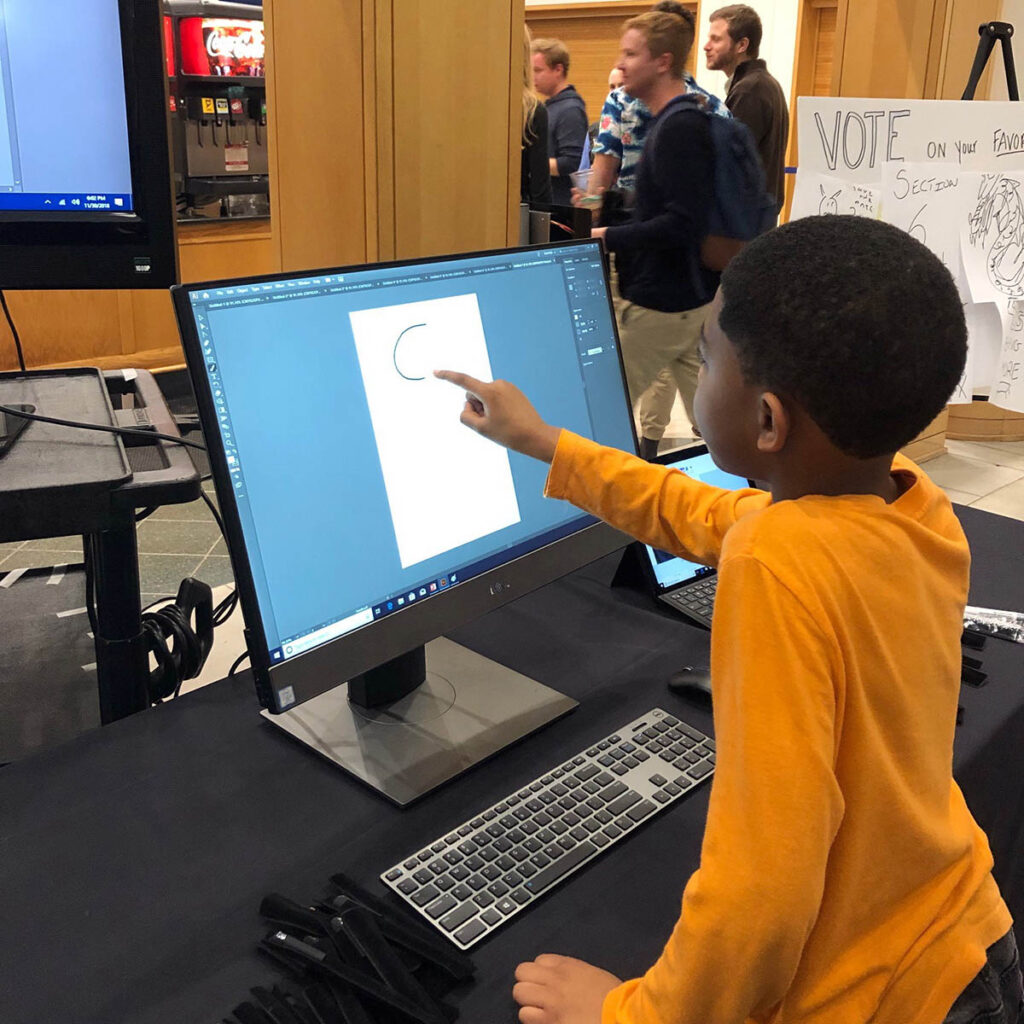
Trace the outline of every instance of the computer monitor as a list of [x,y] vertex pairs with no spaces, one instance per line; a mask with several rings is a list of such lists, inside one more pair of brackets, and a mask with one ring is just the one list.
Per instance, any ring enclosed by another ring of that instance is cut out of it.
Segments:
[[568,504],[543,497],[546,465],[493,444],[459,423],[464,393],[431,375],[434,368],[457,369],[483,379],[509,378],[523,388],[546,419],[607,444],[635,451],[635,438],[600,246],[590,241],[174,288],[174,298],[245,618],[248,647],[259,696],[269,718],[401,804],[407,802],[574,706],[570,699],[441,638],[445,633],[626,544],[628,538]]
[[167,287],[178,279],[167,119],[167,96],[160,6],[152,0],[56,0],[46,3],[0,0],[0,289]]

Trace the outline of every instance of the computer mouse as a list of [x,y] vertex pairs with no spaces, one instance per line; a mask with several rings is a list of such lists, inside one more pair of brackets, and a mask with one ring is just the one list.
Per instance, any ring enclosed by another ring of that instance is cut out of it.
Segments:
[[672,692],[704,699],[711,699],[711,680],[709,668],[688,666],[674,673],[668,678],[667,685]]

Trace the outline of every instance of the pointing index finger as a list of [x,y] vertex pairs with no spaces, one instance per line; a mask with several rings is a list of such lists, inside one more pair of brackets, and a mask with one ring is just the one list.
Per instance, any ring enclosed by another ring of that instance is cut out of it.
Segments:
[[479,394],[479,390],[484,384],[484,383],[469,375],[450,370],[434,370],[434,376],[438,378],[452,383],[466,390]]

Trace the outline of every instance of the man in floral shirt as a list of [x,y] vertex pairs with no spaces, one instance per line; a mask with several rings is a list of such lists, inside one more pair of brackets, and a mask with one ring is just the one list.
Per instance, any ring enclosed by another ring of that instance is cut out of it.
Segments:
[[[592,150],[592,169],[589,191],[599,193],[610,187],[631,190],[635,187],[635,176],[645,137],[653,116],[641,100],[631,97],[621,86],[611,90],[604,104],[599,121],[597,138]],[[641,453],[645,458],[653,458],[670,421],[677,390],[671,374],[665,369],[656,379],[642,397],[639,404]],[[687,92],[702,97],[709,112],[725,117],[732,117],[730,111],[722,101],[699,86],[689,73],[683,73]],[[676,14],[685,20],[695,29],[695,19],[690,11],[672,0],[666,0],[653,6],[654,11]],[[617,280],[613,278],[613,294],[618,301]]]

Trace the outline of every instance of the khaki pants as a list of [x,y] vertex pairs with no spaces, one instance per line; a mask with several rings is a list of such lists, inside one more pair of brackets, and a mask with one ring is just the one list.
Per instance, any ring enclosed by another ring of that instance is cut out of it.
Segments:
[[631,402],[635,405],[663,370],[668,369],[682,399],[687,416],[693,422],[693,403],[700,363],[698,348],[700,332],[711,303],[685,312],[667,313],[648,309],[620,299],[616,306],[622,352]]
[[641,397],[639,405],[640,436],[653,440],[662,440],[670,421],[677,391],[675,380],[668,369],[664,369]]

